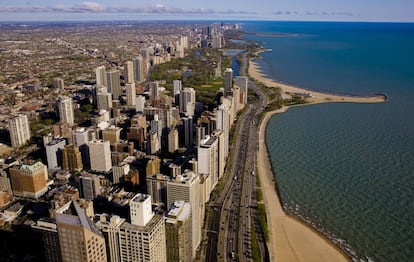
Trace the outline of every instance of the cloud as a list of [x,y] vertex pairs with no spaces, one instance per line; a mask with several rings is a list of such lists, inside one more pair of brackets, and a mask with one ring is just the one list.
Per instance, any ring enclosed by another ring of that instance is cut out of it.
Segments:
[[136,7],[128,6],[102,6],[101,4],[94,2],[85,2],[78,5],[64,5],[42,6],[0,6],[0,13],[5,12],[12,13],[25,12],[48,13],[119,13],[125,13],[170,14],[256,14],[252,12],[231,10],[223,11],[217,11],[212,9],[200,8],[187,9],[167,6],[167,5],[157,3],[153,5]]

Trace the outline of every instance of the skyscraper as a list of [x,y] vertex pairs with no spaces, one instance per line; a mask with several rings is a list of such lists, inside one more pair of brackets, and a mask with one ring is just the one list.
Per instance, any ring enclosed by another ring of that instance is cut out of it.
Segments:
[[63,152],[62,161],[62,169],[67,170],[74,170],[79,171],[83,169],[82,159],[82,155],[80,149],[79,151],[79,146],[71,144],[70,145],[66,145],[63,149],[62,154]]
[[135,81],[139,82],[143,82],[145,80],[144,69],[144,59],[141,57],[143,56],[139,56],[133,59],[134,74],[134,77]]
[[154,215],[152,208],[151,196],[144,194],[138,194],[130,200],[130,209],[131,223],[124,222],[120,227],[119,239],[120,255],[121,261],[166,261],[165,221],[163,217],[159,215]]
[[178,132],[176,128],[174,128],[170,130],[168,136],[168,152],[173,153],[177,150],[178,150],[179,146],[179,137]]
[[124,69],[123,75],[124,73],[124,79],[125,83],[134,83],[134,73],[133,62],[131,61],[127,61],[123,63]]
[[126,86],[127,104],[129,106],[135,106],[136,104],[136,90],[135,83],[127,83]]
[[97,197],[100,193],[100,185],[98,176],[89,174],[85,174],[79,177],[80,180],[79,183],[80,194],[81,198],[88,200],[92,200]]
[[248,104],[247,103],[248,89],[248,78],[245,76],[236,76],[234,79],[235,85],[237,85],[240,89],[240,103],[244,105]]
[[218,141],[217,137],[213,136],[205,139],[201,141],[201,145],[199,146],[197,151],[198,153],[198,172],[201,174],[209,174],[212,180],[212,184],[210,189],[210,193],[218,182],[218,176],[219,178],[218,171]]
[[63,150],[66,144],[66,140],[64,139],[55,139],[45,145],[48,167],[50,169],[55,169],[61,167],[62,163],[63,155]]
[[106,71],[105,66],[100,66],[96,68],[95,67],[96,81],[96,85],[98,88],[104,86],[102,87],[107,87]]
[[57,101],[57,105],[59,114],[59,118],[61,122],[69,123],[68,124],[69,126],[73,126],[74,124],[74,116],[73,103],[71,98],[67,97],[59,97]]
[[188,116],[193,116],[194,114],[195,105],[196,97],[196,93],[194,89],[195,88],[184,88],[179,95],[180,97],[179,96],[180,112],[186,113],[185,114]]
[[113,100],[118,100],[121,95],[120,76],[120,74],[118,70],[113,70],[108,72],[107,73],[107,91],[112,94],[112,96]]
[[27,115],[20,114],[11,118],[8,123],[9,125],[9,129],[12,147],[19,147],[23,145],[30,140],[30,131],[28,119]]
[[233,70],[231,68],[227,68],[225,71],[224,87],[225,91],[225,95],[227,96],[232,94],[233,80]]
[[167,261],[179,261],[188,262],[192,261],[192,226],[191,205],[189,202],[181,201],[175,201],[171,207],[165,219],[166,243],[167,257]]
[[102,172],[107,172],[111,170],[112,165],[111,160],[110,143],[109,141],[97,140],[92,140],[89,144],[89,152],[91,168],[92,170]]
[[159,86],[157,81],[153,82],[151,82],[149,86],[150,98],[151,99],[153,100],[154,99],[158,97],[159,95]]
[[99,230],[86,214],[84,209],[79,202],[70,201],[56,212],[56,221],[62,259],[63,262],[78,261],[85,261],[96,262],[107,261],[105,240],[102,234]]
[[203,218],[202,216],[204,212],[201,209],[201,198],[200,193],[199,175],[192,172],[193,171],[189,171],[181,175],[177,176],[174,181],[167,181],[167,206],[171,206],[176,201],[185,201],[191,203],[192,223],[192,254],[194,258],[197,250],[201,240],[201,222]]
[[99,90],[97,94],[97,106],[98,110],[106,110],[110,111],[110,110],[112,107],[112,94],[107,92],[106,88],[105,90]]

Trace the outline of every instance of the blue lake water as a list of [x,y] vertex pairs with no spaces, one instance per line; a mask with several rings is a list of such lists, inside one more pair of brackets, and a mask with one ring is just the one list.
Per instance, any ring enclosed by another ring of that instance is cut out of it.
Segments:
[[368,95],[376,93],[386,93],[390,98],[388,102],[377,104],[322,104],[291,108],[288,112],[273,117],[269,123],[266,134],[266,140],[283,203],[287,210],[311,223],[333,239],[356,260],[367,261],[414,261],[414,24],[382,23],[275,22],[245,22],[244,31],[259,33],[288,33],[284,36],[252,35],[245,37],[259,42],[273,51],[261,53],[260,66],[269,77],[315,90],[358,95]]

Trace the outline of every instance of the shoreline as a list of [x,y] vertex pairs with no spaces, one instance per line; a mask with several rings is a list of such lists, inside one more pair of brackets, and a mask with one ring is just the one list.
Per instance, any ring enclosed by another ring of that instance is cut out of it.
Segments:
[[[277,184],[265,139],[267,124],[273,115],[286,112],[291,106],[285,106],[277,110],[271,111],[266,113],[259,126],[259,145],[257,161],[258,176],[260,177],[269,231],[269,241],[267,244],[271,261],[349,261],[352,259],[341,248],[325,235],[311,225],[297,217],[290,214],[286,214],[281,201]],[[289,85],[267,78],[260,70],[258,64],[250,59],[248,68],[249,76],[268,87],[279,87],[282,91],[282,97],[290,94],[288,93],[305,94],[312,94],[306,98],[307,104],[303,104],[299,106],[310,104],[346,102],[351,103],[377,103],[387,101],[386,94],[381,94],[365,97],[334,94],[312,91],[302,88]],[[268,204],[272,202],[272,209]]]

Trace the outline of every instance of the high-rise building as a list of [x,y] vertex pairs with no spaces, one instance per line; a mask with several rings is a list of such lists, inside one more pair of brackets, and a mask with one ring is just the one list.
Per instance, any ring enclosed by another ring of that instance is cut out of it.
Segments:
[[130,166],[129,164],[125,162],[122,162],[112,167],[112,171],[113,175],[112,183],[117,184],[120,182],[120,178],[126,175],[131,171]]
[[54,220],[47,218],[40,218],[35,224],[31,225],[31,227],[35,234],[38,234],[43,245],[43,261],[48,262],[60,262],[62,261],[61,257],[61,253],[59,243],[59,239],[57,231],[57,226]]
[[207,136],[207,138],[201,141],[201,145],[199,146],[197,151],[198,155],[198,172],[201,174],[210,174],[212,181],[212,183],[209,194],[211,192],[218,182],[219,175],[218,174],[218,141],[217,137],[213,136],[211,137]]
[[248,78],[245,76],[236,76],[234,79],[235,85],[237,85],[240,89],[240,103],[244,105],[248,104],[247,103],[248,89]]
[[83,169],[82,156],[80,149],[79,151],[79,146],[71,144],[70,145],[66,145],[63,149],[62,164],[62,169],[65,170],[71,170],[80,171]]
[[106,110],[111,111],[109,110],[113,107],[112,102],[112,94],[107,92],[107,90],[105,89],[103,90],[99,90],[97,94],[97,106],[98,110]]
[[167,261],[173,261],[192,262],[192,226],[191,205],[189,202],[181,201],[175,201],[171,207],[165,219],[166,243]]
[[154,100],[155,99],[158,97],[159,97],[159,85],[157,81],[153,82],[151,82],[149,86],[149,91],[150,99]]
[[33,198],[37,199],[44,194],[47,190],[47,183],[46,185],[48,175],[46,166],[42,162],[37,162],[29,166],[25,164],[18,166],[14,166],[10,168],[10,176],[13,193],[16,196],[20,196]]
[[227,68],[225,71],[224,87],[225,91],[225,96],[231,95],[232,94],[233,80],[233,70],[231,68]]
[[142,113],[144,111],[145,105],[145,96],[140,95],[136,97],[136,112]]
[[105,141],[109,141],[111,145],[112,145],[118,142],[120,139],[122,129],[121,127],[111,126],[110,127],[103,130],[102,133],[102,139]]
[[90,220],[81,204],[77,202],[71,201],[56,212],[56,221],[62,259],[63,262],[80,261],[96,262],[107,261],[105,240],[102,234],[92,221]]
[[182,81],[180,80],[173,80],[173,93],[174,97],[177,95],[179,95],[182,89]]
[[127,82],[126,87],[127,105],[130,106],[136,106],[136,90],[135,83],[128,83]]
[[160,173],[161,162],[160,158],[156,157],[152,157],[147,163],[146,170],[146,174],[147,178],[149,176],[155,175]]
[[60,90],[64,90],[64,80],[61,78],[56,78],[55,81],[55,88]]
[[11,118],[8,123],[9,125],[9,129],[12,147],[19,147],[23,145],[29,141],[31,136],[30,131],[30,129],[27,115],[20,114]]
[[64,122],[69,124],[69,126],[73,126],[74,124],[74,117],[73,102],[71,98],[67,97],[59,97],[57,101],[57,106],[59,114],[59,118],[61,122]]
[[81,153],[83,166],[88,166],[90,165],[89,156],[89,149],[88,144],[90,139],[89,138],[89,131],[84,128],[77,128],[73,133],[73,141],[74,145],[78,146]]
[[143,82],[145,79],[144,70],[145,72],[144,59],[141,57],[143,56],[139,56],[133,59],[134,74],[134,77],[135,81],[139,82]]
[[122,95],[121,91],[120,80],[120,74],[118,70],[114,70],[107,72],[107,91],[112,94],[112,96],[113,100],[117,100]]
[[124,77],[125,83],[134,83],[134,73],[133,62],[131,61],[127,61],[123,63],[124,67]]
[[166,254],[165,225],[163,216],[153,214],[152,210],[151,195],[138,194],[130,200],[130,209],[131,223],[124,222],[120,227],[119,239],[120,255],[121,261],[160,261],[167,261]]
[[193,131],[193,121],[192,117],[184,117],[186,118],[182,118],[183,123],[184,135],[184,146],[188,148],[192,148],[194,144],[194,141],[193,136],[194,138]]
[[204,213],[201,207],[200,185],[199,184],[200,182],[199,175],[192,172],[193,171],[189,171],[181,175],[177,176],[174,180],[167,182],[167,206],[171,206],[175,201],[185,201],[191,203],[192,223],[192,256],[195,257],[197,249],[200,243],[201,239],[201,224],[204,217],[202,217]]
[[196,93],[194,89],[195,88],[184,88],[179,95],[180,112],[186,113],[185,114],[188,116],[193,116],[194,114],[195,105],[196,97]]
[[150,154],[155,154],[159,152],[161,148],[160,141],[160,140],[158,137],[158,133],[153,131],[149,133],[149,136],[148,141],[149,145],[147,147],[149,155]]
[[157,205],[161,205],[162,203],[165,207],[167,203],[167,181],[171,180],[172,179],[168,176],[160,174],[155,174],[157,175],[148,176],[146,177],[147,187],[147,193],[151,195],[152,202]]
[[97,197],[100,193],[100,185],[99,178],[97,175],[85,173],[79,177],[80,181],[79,180],[80,197],[87,200],[92,200]]
[[98,88],[101,87],[107,87],[107,79],[105,66],[100,66],[96,68],[95,67],[96,81],[96,85]]
[[177,150],[178,150],[179,146],[179,136],[178,132],[176,128],[169,130],[168,139],[168,152],[173,153]]
[[226,163],[226,159],[224,149],[225,151],[225,143],[224,132],[220,130],[215,130],[212,135],[216,137],[217,137],[218,143],[218,178],[220,179],[224,174],[225,167]]
[[110,171],[112,166],[111,159],[110,143],[109,141],[97,140],[92,140],[89,144],[89,155],[91,167],[92,170],[100,172],[106,172]]
[[60,168],[62,165],[63,154],[63,150],[66,144],[66,140],[64,139],[55,139],[45,145],[45,149],[46,153],[48,167],[49,169],[53,169]]
[[216,112],[216,129],[219,130],[223,131],[224,135],[224,154],[225,158],[227,158],[229,150],[229,143],[230,125],[229,112],[229,108],[223,105],[220,105]]
[[100,230],[104,236],[107,248],[107,253],[108,261],[113,262],[121,261],[120,254],[120,229],[121,225],[125,222],[125,219],[120,217],[116,215],[110,216],[106,214],[96,215],[95,220],[96,218],[95,224]]

